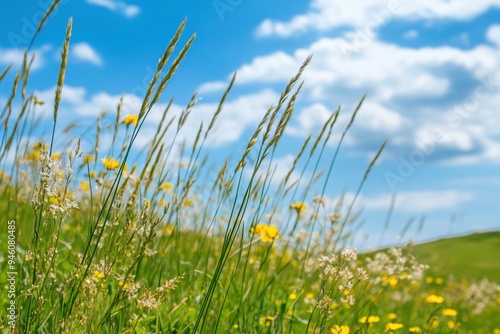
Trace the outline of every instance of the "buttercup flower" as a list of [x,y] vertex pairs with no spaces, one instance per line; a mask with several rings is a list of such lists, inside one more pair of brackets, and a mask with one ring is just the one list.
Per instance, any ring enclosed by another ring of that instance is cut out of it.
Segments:
[[113,170],[119,167],[120,165],[119,161],[114,159],[110,157],[105,158],[101,159],[101,161],[105,167],[105,168],[109,170]]
[[97,270],[95,270],[94,273],[94,277],[97,279],[101,279],[105,277],[104,273]]
[[302,212],[306,210],[307,209],[307,205],[301,202],[296,202],[298,203],[293,203],[290,205],[290,209],[294,209],[298,212]]
[[263,316],[259,318],[259,324],[264,327],[270,327],[273,323],[275,319],[274,317],[270,316]]
[[369,316],[365,316],[359,319],[359,322],[364,323],[375,323],[380,321],[380,318],[378,316],[374,316],[373,315]]
[[83,158],[83,162],[84,164],[94,161],[94,157],[91,155],[87,155]]
[[267,224],[256,224],[255,226],[250,229],[250,232],[259,236],[262,242],[272,242],[276,239],[280,239],[280,235],[276,226],[274,226]]
[[162,191],[167,192],[172,188],[172,184],[168,182],[163,183],[161,186],[160,186],[162,190]]
[[400,329],[404,327],[403,324],[397,323],[387,323],[385,330],[386,332],[389,331],[396,330]]
[[439,304],[443,303],[444,299],[442,296],[438,296],[434,294],[430,294],[432,295],[427,296],[425,300],[426,303],[432,303]]
[[138,115],[134,114],[130,115],[126,115],[126,117],[122,120],[122,124],[123,123],[127,125],[133,124],[135,127],[138,123]]
[[91,188],[90,187],[89,183],[83,180],[80,180],[80,187],[82,191],[87,191]]
[[335,325],[335,326],[331,328],[329,333],[332,334],[349,334],[350,332],[350,328],[347,326],[343,326]]
[[458,314],[457,311],[453,309],[447,308],[442,311],[442,315],[445,316],[455,317]]
[[393,313],[389,313],[387,317],[389,320],[393,320],[397,318],[397,314]]

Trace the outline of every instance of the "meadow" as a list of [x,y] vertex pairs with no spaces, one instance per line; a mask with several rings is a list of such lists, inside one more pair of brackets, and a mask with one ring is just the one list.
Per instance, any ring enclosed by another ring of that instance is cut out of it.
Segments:
[[[201,124],[192,145],[187,146],[180,134],[198,100],[195,93],[179,115],[166,108],[148,145],[137,148],[136,141],[154,105],[159,101],[194,40],[194,36],[184,45],[177,45],[186,23],[182,22],[161,56],[141,106],[135,113],[124,114],[121,102],[114,111],[103,112],[93,124],[91,145],[82,142],[72,129],[60,129],[58,119],[71,37],[70,19],[62,49],[49,136],[42,135],[39,111],[46,103],[27,90],[34,55],[27,49],[20,69],[9,66],[1,70],[0,81],[4,88],[9,74],[14,78],[1,116],[0,201],[2,220],[0,258],[0,280],[6,293],[1,293],[0,330],[6,333],[390,333],[500,333],[500,289],[494,249],[498,249],[498,233],[486,241],[474,242],[474,237],[454,241],[459,252],[445,253],[453,247],[434,244],[390,248],[367,254],[358,254],[357,249],[346,247],[358,225],[353,203],[342,199],[335,203],[325,202],[326,186],[345,136],[363,105],[362,98],[346,128],[340,129],[335,124],[342,109],[335,110],[319,132],[310,134],[296,153],[294,164],[282,179],[275,180],[272,161],[294,109],[302,85],[300,77],[311,58],[307,58],[274,105],[270,107],[243,150],[221,162],[210,161],[205,144],[213,131],[235,78],[235,74],[209,124]],[[382,143],[356,186],[358,195],[386,144]],[[38,27],[37,34],[58,2],[56,0]],[[331,146],[332,136],[338,132],[341,138]],[[320,162],[330,167],[321,171]]]

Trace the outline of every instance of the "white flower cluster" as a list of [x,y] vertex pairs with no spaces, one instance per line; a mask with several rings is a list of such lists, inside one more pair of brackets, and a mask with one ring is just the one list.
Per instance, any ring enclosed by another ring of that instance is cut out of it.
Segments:
[[418,281],[418,280],[422,279],[424,272],[428,267],[427,265],[420,264],[412,254],[404,254],[403,249],[399,248],[392,248],[385,252],[377,252],[373,259],[369,258],[367,260],[367,268],[370,273],[374,274],[374,283],[378,283],[382,280],[384,276],[394,277],[400,280]]
[[467,306],[471,308],[473,314],[479,314],[483,312],[486,308],[496,305],[496,299],[500,292],[500,285],[491,282],[487,279],[482,279],[481,281],[472,283],[466,289],[464,295],[464,302]]
[[330,284],[335,288],[330,296],[324,296],[317,305],[317,308],[322,308],[326,297],[340,300],[340,304],[353,306],[355,303],[355,298],[352,292],[355,286],[361,282],[368,280],[368,274],[366,270],[357,266],[357,250],[353,248],[346,248],[336,254],[332,254],[328,256],[321,256],[318,258],[319,266],[321,270],[320,277],[324,284]]
[[[40,168],[39,172],[40,180],[39,184],[35,188],[34,201],[35,206],[40,205],[40,201],[43,197],[44,202],[49,204],[49,207],[52,217],[57,218],[58,213],[64,216],[68,214],[70,210],[74,208],[77,209],[78,205],[74,200],[69,198],[65,186],[70,183],[73,177],[73,171],[71,166],[71,162],[66,165],[64,174],[62,168],[62,161],[60,158],[56,159],[51,158],[45,150],[40,156]],[[63,184],[63,177],[66,182],[66,184]]]

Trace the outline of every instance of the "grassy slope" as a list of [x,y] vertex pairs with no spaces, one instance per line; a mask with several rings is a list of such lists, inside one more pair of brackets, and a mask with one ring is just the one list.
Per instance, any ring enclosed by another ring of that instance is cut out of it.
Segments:
[[500,231],[495,232],[479,233],[465,236],[439,240],[414,246],[414,254],[420,262],[430,265],[430,273],[446,277],[451,274],[460,279],[480,279],[485,277],[493,281],[500,282]]

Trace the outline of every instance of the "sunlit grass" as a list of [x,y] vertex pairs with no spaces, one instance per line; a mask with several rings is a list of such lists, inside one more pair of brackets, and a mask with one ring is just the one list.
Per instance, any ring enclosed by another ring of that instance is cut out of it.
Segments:
[[[488,281],[468,282],[426,275],[427,266],[419,262],[411,253],[411,247],[389,249],[361,259],[354,248],[344,248],[357,217],[353,212],[354,201],[327,203],[326,188],[343,139],[362,107],[363,97],[345,128],[338,129],[337,119],[341,109],[335,110],[318,133],[311,133],[297,151],[294,163],[283,179],[275,179],[272,163],[302,87],[300,78],[312,57],[305,59],[303,65],[285,87],[275,106],[270,106],[245,147],[235,160],[226,160],[215,166],[207,157],[205,147],[236,77],[232,79],[209,123],[200,125],[189,147],[180,134],[198,100],[195,93],[181,114],[174,114],[168,104],[146,150],[136,150],[135,143],[143,125],[194,41],[194,35],[173,57],[186,22],[182,22],[160,59],[141,106],[137,113],[122,115],[122,100],[111,118],[102,113],[96,121],[92,145],[83,145],[79,137],[58,143],[58,106],[62,95],[71,33],[70,19],[63,45],[49,141],[37,137],[39,123],[35,111],[46,103],[25,90],[33,55],[26,51],[23,64],[14,77],[11,93],[0,119],[2,126],[0,165],[1,191],[0,204],[5,220],[16,221],[16,291],[14,299],[17,317],[10,328],[7,307],[11,298],[2,293],[1,330],[28,333],[360,333],[403,332],[421,333],[492,332],[497,326],[500,298],[499,286]],[[356,188],[358,194],[385,145],[381,143]],[[2,283],[8,281],[7,247],[0,249]],[[340,140],[331,144],[334,131],[340,132]],[[7,66],[0,79],[4,80],[13,68]],[[0,236],[7,241],[7,229],[2,229]],[[329,166],[326,171],[320,170],[319,165]],[[102,143],[105,135],[112,143]]]

